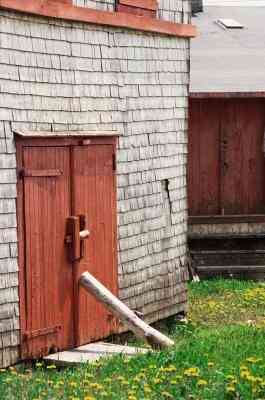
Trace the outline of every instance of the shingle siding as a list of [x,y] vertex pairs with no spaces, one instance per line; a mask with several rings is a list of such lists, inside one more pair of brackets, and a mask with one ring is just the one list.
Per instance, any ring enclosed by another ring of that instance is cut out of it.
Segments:
[[[119,259],[119,278],[120,296],[129,306],[143,311],[147,321],[151,322],[184,310],[186,306],[186,294],[185,281],[188,275],[184,266],[186,257],[187,203],[186,182],[188,82],[189,40],[125,30],[51,20],[1,11],[0,34],[1,50],[0,59],[0,222],[0,363],[3,367],[17,361],[19,357],[19,309],[16,216],[15,210],[16,188],[16,158],[12,131],[21,129],[34,130],[117,130],[120,134],[117,156],[117,175]],[[160,14],[176,21],[183,15],[185,20],[189,20],[188,1],[164,2],[160,4]],[[92,2],[109,6],[113,2]],[[167,14],[174,4],[173,15]],[[91,6],[92,1],[83,4]]]

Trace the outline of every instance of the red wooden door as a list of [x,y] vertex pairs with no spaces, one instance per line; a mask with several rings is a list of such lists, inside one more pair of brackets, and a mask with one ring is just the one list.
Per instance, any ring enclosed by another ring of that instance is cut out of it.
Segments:
[[[87,222],[87,227],[90,232],[89,238],[85,240],[84,257],[74,265],[76,288],[78,285],[78,279],[85,270],[90,272],[114,293],[117,293],[116,248],[116,231],[115,226],[116,202],[114,185],[115,185],[113,169],[113,147],[110,145],[96,145],[94,146],[77,146],[73,148],[73,209],[75,215],[85,215]],[[92,295],[88,295],[83,288],[79,288],[76,297],[78,314],[76,315],[77,335],[77,344],[83,344],[107,336],[115,330],[115,321],[110,314]]]
[[188,194],[190,215],[209,215],[218,214],[220,210],[220,124],[222,109],[222,100],[217,108],[216,103],[210,100],[203,101],[191,101],[190,104],[188,157]]
[[[74,140],[65,140],[60,147],[59,140],[53,147],[51,139],[45,147],[40,140],[32,141],[27,145],[20,143],[19,159],[20,175],[19,192],[20,262],[23,266],[20,277],[22,345],[22,357],[37,357],[58,349],[65,349],[108,336],[115,328],[114,322],[100,304],[78,286],[78,278],[83,271],[88,270],[102,281],[113,293],[117,295],[115,177],[113,166],[114,144],[110,139],[106,145],[95,139],[95,144],[80,146]],[[71,262],[68,255],[67,232],[67,221],[70,216],[83,214],[91,234],[84,242],[84,253],[82,258],[75,262]]]
[[23,356],[31,357],[47,353],[52,348],[65,348],[73,346],[74,342],[73,331],[73,307],[72,298],[73,286],[72,271],[66,258],[64,242],[65,232],[65,222],[70,212],[70,191],[69,150],[64,147],[24,147],[23,151],[24,183],[24,222],[25,270],[25,296],[26,320],[23,325],[23,340],[22,344]]
[[259,100],[237,99],[237,101],[226,101],[224,104],[222,130],[221,134],[223,142],[222,155],[223,153],[221,181],[222,187],[221,194],[222,214],[263,214],[265,211],[265,160],[264,155],[265,105],[264,100]]
[[189,215],[193,216],[212,215],[236,215],[261,214],[265,213],[265,170],[264,147],[265,115],[265,104],[264,99],[191,99],[190,106],[189,143],[188,166],[188,183]]

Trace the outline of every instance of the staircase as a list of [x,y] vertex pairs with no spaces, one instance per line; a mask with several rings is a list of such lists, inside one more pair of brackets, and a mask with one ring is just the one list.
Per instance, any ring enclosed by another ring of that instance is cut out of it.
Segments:
[[195,268],[201,278],[207,278],[219,276],[230,277],[238,277],[257,280],[265,279],[265,234],[213,234],[202,235],[196,234],[190,234],[188,239],[189,243],[190,254]]

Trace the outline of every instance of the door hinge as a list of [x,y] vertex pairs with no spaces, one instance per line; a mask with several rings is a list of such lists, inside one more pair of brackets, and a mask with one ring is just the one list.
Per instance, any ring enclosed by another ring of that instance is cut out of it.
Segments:
[[54,177],[61,176],[63,173],[64,172],[59,169],[38,169],[40,170],[22,168],[18,171],[18,174],[20,178],[29,177]]
[[32,331],[26,331],[23,336],[23,339],[26,340],[32,339],[37,337],[49,335],[56,334],[62,329],[62,326],[60,325],[56,325],[58,326],[49,327]]

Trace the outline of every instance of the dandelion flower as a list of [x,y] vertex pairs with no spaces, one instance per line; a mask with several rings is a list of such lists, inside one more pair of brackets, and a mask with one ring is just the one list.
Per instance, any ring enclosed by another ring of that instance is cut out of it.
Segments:
[[203,379],[199,379],[197,383],[198,386],[201,387],[205,386],[209,383],[207,381]]
[[53,370],[51,369],[56,369],[56,365],[52,364],[51,365],[47,365],[47,369]]
[[236,390],[234,386],[232,385],[227,385],[226,390],[226,392],[232,394],[236,392]]
[[195,367],[190,367],[192,368],[189,368],[184,371],[184,375],[188,377],[198,377],[200,372],[199,368]]

